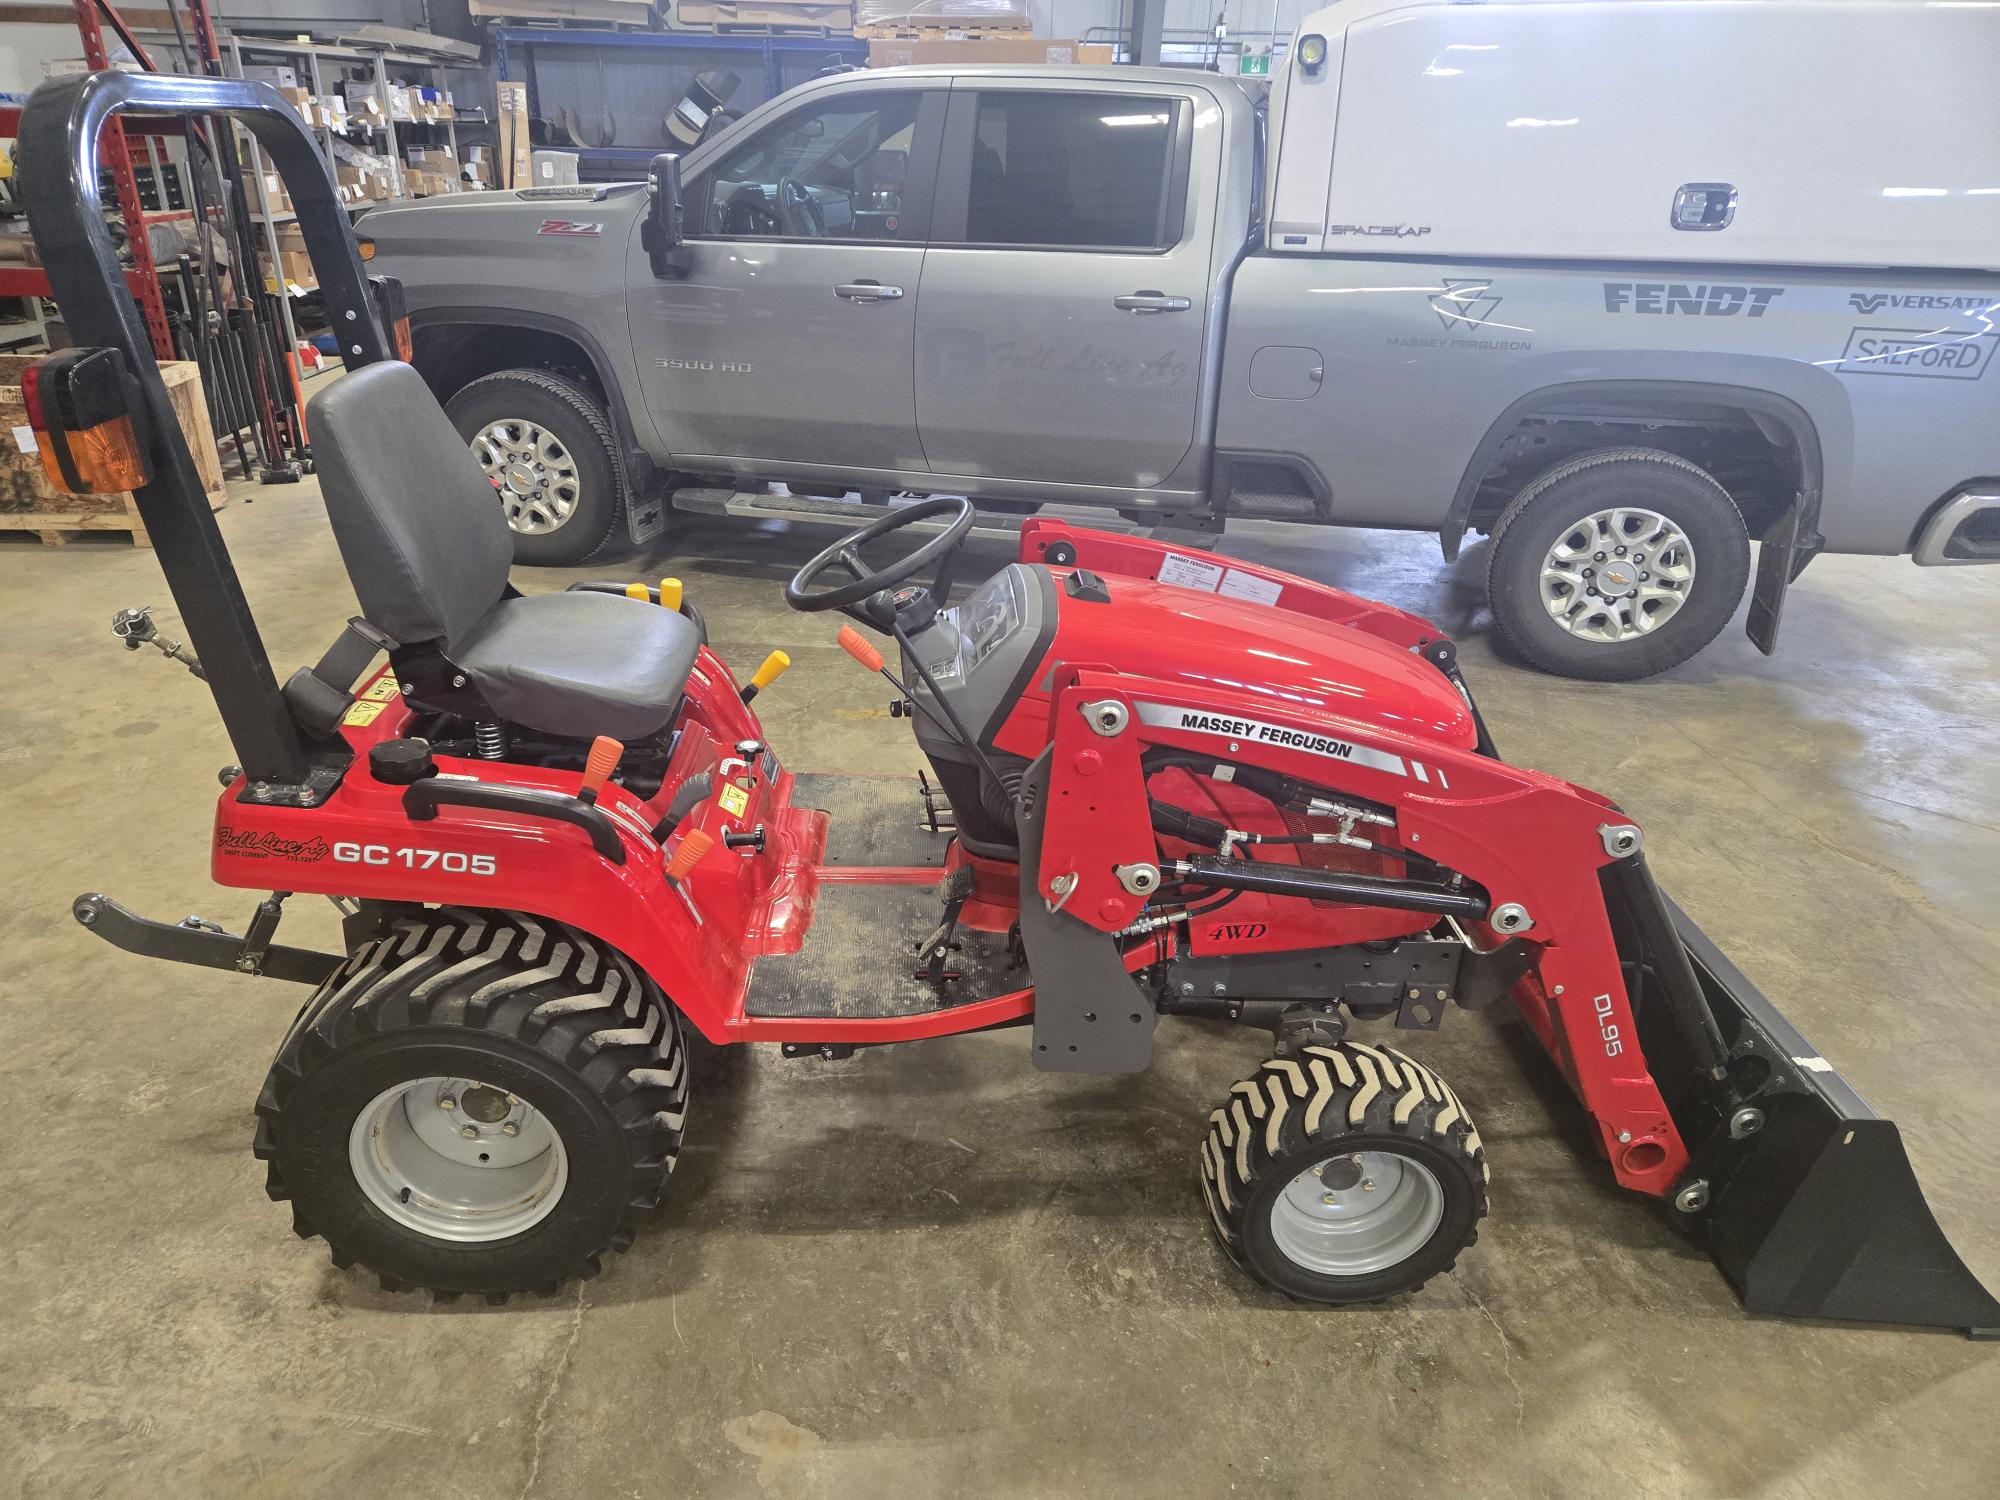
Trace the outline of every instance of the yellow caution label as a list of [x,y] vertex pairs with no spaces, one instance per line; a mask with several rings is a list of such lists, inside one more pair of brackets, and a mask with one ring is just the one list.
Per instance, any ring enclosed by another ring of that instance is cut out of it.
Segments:
[[725,784],[718,796],[718,802],[723,809],[732,816],[740,818],[746,813],[748,802],[748,794],[744,789],[733,784]]
[[351,727],[360,727],[372,724],[388,705],[385,701],[364,699],[353,703],[344,716],[343,723]]
[[394,676],[385,676],[372,684],[359,695],[363,701],[386,702],[398,697],[399,688]]

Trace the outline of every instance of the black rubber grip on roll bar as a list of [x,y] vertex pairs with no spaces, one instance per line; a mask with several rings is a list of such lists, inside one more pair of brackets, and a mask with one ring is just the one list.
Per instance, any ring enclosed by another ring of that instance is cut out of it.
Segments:
[[425,821],[435,818],[440,805],[462,806],[562,821],[585,831],[599,854],[615,863],[625,863],[626,852],[615,822],[602,808],[586,804],[567,794],[434,776],[408,786],[403,797],[405,811],[412,820]]
[[1186,871],[1177,878],[1199,885],[1477,919],[1484,919],[1490,903],[1484,893],[1438,883],[1199,855],[1180,866]]

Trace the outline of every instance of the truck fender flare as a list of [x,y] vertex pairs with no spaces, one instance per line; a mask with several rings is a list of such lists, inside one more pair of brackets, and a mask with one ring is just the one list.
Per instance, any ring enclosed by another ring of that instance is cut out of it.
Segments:
[[1768,438],[1787,437],[1799,455],[1800,492],[1796,502],[1785,507],[1763,532],[1746,633],[1767,656],[1774,650],[1784,597],[1789,585],[1824,544],[1817,526],[1823,491],[1823,455],[1817,427],[1806,410],[1785,396],[1756,388],[1698,381],[1664,380],[1613,380],[1566,383],[1538,388],[1508,405],[1472,452],[1439,535],[1446,561],[1456,561],[1481,481],[1508,435],[1527,417],[1544,408],[1589,399],[1730,406],[1743,410]]
[[452,305],[411,313],[412,333],[447,328],[484,329],[498,327],[524,328],[560,337],[576,345],[589,362],[607,397],[607,415],[628,465],[628,472],[640,477],[656,467],[636,435],[618,376],[601,344],[579,324],[565,318],[513,308],[487,308]]

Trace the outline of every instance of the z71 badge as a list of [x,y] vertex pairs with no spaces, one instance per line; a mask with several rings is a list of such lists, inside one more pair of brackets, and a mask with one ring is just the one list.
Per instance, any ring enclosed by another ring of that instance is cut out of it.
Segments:
[[582,237],[601,236],[604,230],[604,222],[550,218],[542,221],[536,234],[543,235]]

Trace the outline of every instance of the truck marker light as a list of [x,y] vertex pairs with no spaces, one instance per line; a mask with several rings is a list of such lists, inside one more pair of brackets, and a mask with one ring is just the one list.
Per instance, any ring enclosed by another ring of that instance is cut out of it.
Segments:
[[74,494],[116,494],[136,490],[150,481],[151,475],[132,415],[132,393],[117,352],[109,349],[68,350],[37,362],[22,373],[23,403],[47,477],[56,488]]

